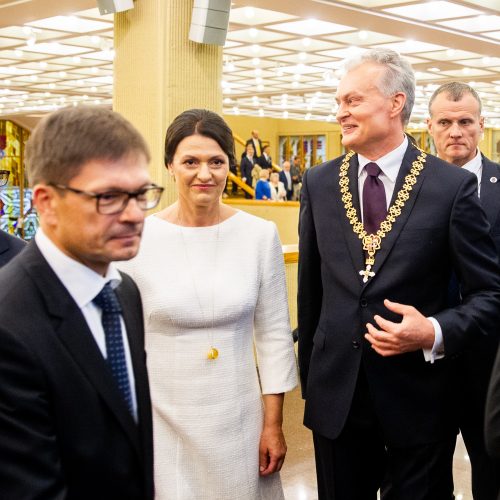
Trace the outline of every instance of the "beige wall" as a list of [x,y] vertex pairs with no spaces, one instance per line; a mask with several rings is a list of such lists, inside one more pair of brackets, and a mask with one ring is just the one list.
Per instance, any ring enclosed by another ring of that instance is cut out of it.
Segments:
[[[252,117],[237,115],[224,115],[224,118],[235,134],[245,141],[249,138],[252,130],[257,129],[262,140],[269,141],[271,148],[271,155],[274,162],[278,157],[278,145],[280,136],[291,135],[326,135],[327,151],[328,159],[333,159],[341,154],[340,131],[338,124],[310,120],[308,121],[285,119]],[[244,149],[242,145],[236,144],[237,159],[239,160]]]
[[298,232],[299,202],[287,202],[283,203],[275,202],[268,202],[245,200],[236,198],[223,200],[227,204],[229,204],[235,208],[249,213],[267,220],[273,221],[277,226],[282,245],[298,244]]

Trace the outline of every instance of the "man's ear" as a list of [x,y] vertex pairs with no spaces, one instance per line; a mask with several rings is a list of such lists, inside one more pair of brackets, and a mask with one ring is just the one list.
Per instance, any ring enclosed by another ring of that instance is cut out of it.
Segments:
[[33,203],[42,220],[48,225],[53,226],[57,224],[57,212],[58,198],[54,188],[45,184],[36,184],[33,189]]
[[406,102],[406,95],[402,92],[398,92],[392,96],[392,105],[391,116],[396,116],[401,114],[403,110],[404,106]]

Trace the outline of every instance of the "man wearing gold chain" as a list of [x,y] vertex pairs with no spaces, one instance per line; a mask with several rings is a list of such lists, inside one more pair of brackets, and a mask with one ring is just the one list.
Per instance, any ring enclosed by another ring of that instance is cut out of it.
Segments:
[[[409,63],[391,50],[374,49],[346,62],[346,71],[337,89],[338,119],[348,154],[309,170],[303,178],[300,220],[299,259],[299,363],[305,407],[304,424],[313,431],[320,500],[372,500],[380,488],[382,500],[448,500],[453,498],[452,459],[457,427],[452,399],[454,358],[500,320],[500,275],[497,257],[485,215],[479,205],[474,176],[418,149],[403,133],[414,103],[415,79]],[[452,271],[460,278],[463,303],[447,309],[447,288]]]

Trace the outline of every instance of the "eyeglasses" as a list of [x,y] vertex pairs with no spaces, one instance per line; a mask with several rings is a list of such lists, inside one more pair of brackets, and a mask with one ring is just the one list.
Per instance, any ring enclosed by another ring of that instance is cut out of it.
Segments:
[[145,211],[156,207],[160,200],[164,188],[154,185],[154,184],[133,192],[121,191],[118,190],[99,193],[85,191],[59,184],[49,183],[49,185],[58,189],[71,191],[76,194],[80,194],[96,199],[96,206],[97,212],[103,215],[110,215],[117,214],[123,211],[131,198],[135,198],[140,209]]
[[0,170],[0,187],[5,186],[7,183],[9,178],[10,172],[11,171],[5,170]]

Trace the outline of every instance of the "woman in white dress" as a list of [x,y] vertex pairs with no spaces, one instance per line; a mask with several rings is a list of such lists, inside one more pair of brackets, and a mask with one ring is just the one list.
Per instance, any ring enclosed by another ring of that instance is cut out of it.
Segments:
[[275,500],[284,499],[279,474],[287,450],[281,426],[284,393],[296,387],[296,366],[288,315],[283,256],[275,225],[225,205],[221,201],[229,166],[234,159],[234,146],[231,130],[217,114],[204,110],[189,110],[178,116],[167,130],[165,149],[166,164],[178,187],[178,201],[146,220],[141,247],[137,257],[120,266],[136,280],[142,294],[146,327],[146,345],[153,406],[154,427],[156,499],[162,500]]

